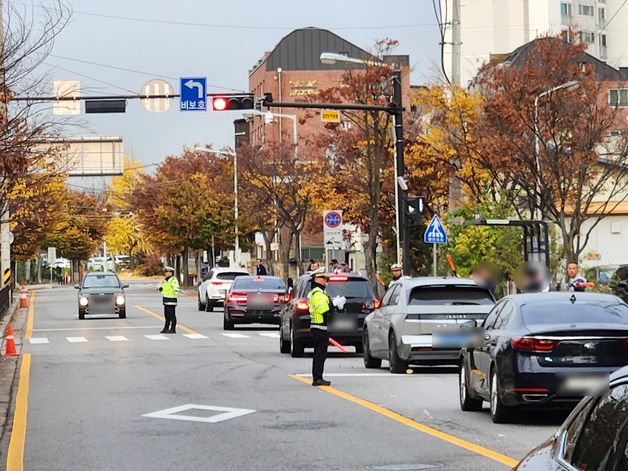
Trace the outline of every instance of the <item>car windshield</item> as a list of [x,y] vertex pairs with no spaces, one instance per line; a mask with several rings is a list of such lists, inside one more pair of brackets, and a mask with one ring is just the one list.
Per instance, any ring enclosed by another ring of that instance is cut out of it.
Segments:
[[490,305],[494,304],[494,300],[490,292],[486,289],[473,286],[421,286],[412,288],[408,302],[409,305]]
[[559,302],[550,300],[542,303],[537,302],[523,305],[521,308],[522,318],[525,324],[529,325],[534,324],[553,324],[568,323],[572,324],[585,323],[628,325],[628,305],[620,302],[612,301],[598,301],[572,302],[568,299]]
[[341,279],[335,280],[331,278],[328,283],[325,291],[330,298],[334,298],[336,296],[343,296],[348,299],[354,298],[367,299],[372,299],[374,296],[366,280],[355,279],[339,280]]
[[234,281],[233,289],[250,290],[276,290],[285,291],[285,286],[282,280],[277,278],[268,278],[240,277]]
[[246,276],[250,275],[248,273],[236,272],[222,272],[216,274],[216,278],[220,280],[233,280],[237,277]]
[[112,288],[121,286],[116,276],[108,275],[90,275],[86,276],[83,282],[83,288],[98,288],[103,287]]

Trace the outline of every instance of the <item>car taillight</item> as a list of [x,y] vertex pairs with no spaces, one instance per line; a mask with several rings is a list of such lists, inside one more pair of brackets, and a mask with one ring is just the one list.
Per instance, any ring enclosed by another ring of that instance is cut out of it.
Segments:
[[291,300],[291,295],[288,293],[287,292],[284,296],[284,302],[287,303]]
[[223,285],[223,282],[221,281],[212,281],[211,284],[214,285]]
[[374,299],[373,302],[373,307],[374,309],[378,309],[380,307],[381,303],[382,302],[378,299]]
[[330,281],[335,281],[333,282],[340,281],[347,281],[348,279],[348,277],[346,276],[331,276],[327,279]]
[[246,303],[248,298],[247,294],[245,293],[229,293],[227,297],[228,298],[227,300],[231,302],[240,303]]
[[308,302],[304,300],[301,300],[296,303],[296,310],[301,312],[305,311],[309,312],[309,307]]
[[277,304],[278,302],[279,304],[280,298],[279,294],[273,294],[273,303]]
[[537,338],[531,337],[522,337],[520,338],[515,338],[511,339],[511,344],[514,349],[522,351],[537,352],[550,352],[559,342],[558,340],[544,339]]

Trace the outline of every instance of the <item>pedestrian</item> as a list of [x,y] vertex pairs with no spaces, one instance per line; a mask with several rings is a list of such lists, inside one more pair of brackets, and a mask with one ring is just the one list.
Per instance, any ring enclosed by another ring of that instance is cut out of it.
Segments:
[[351,270],[347,262],[342,262],[341,265],[341,273],[351,273]]
[[320,267],[319,263],[313,260],[310,260],[310,264],[307,272],[310,273],[317,271]]
[[306,272],[309,272],[313,271],[312,265],[316,263],[314,260],[315,259],[309,259],[308,264],[308,268],[307,266]]
[[397,263],[391,265],[392,278],[389,284],[388,288],[390,288],[394,282],[398,281],[403,275],[402,266],[401,264]]
[[567,291],[574,292],[584,292],[586,288],[587,281],[585,277],[579,274],[579,266],[577,261],[568,261],[567,268],[567,274],[569,278],[566,288]]
[[328,319],[332,310],[332,303],[329,297],[325,292],[328,278],[321,268],[313,274],[312,289],[307,295],[309,305],[310,321],[310,327],[314,349],[312,369],[312,386],[329,386],[331,383],[323,378],[324,365],[327,355],[327,349],[329,338],[327,329]]
[[340,268],[337,259],[333,259],[331,260],[330,269],[330,273],[334,273],[335,274],[340,272]]
[[549,292],[550,288],[546,267],[538,263],[528,263],[524,269],[524,284],[523,293],[534,293]]
[[256,275],[259,276],[265,276],[267,275],[267,271],[265,266],[263,264],[261,259],[259,258],[257,259],[256,270]]
[[164,309],[165,325],[161,333],[170,334],[176,334],[176,313],[177,299],[180,289],[179,283],[177,279],[174,275],[174,268],[166,266],[164,269],[165,278],[162,285],[159,289],[162,294]]

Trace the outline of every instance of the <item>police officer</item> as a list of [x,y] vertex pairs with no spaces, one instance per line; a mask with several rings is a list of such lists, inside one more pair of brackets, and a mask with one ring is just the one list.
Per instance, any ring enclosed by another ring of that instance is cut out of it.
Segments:
[[310,326],[314,349],[312,370],[313,386],[328,386],[332,383],[323,379],[324,364],[327,356],[327,348],[329,340],[327,329],[328,318],[332,311],[332,302],[329,297],[324,291],[327,285],[327,275],[323,272],[323,268],[313,273],[312,288],[307,297],[309,303],[310,321]]
[[392,278],[390,283],[389,284],[388,288],[390,288],[394,282],[398,281],[403,275],[402,269],[402,265],[397,263],[391,265]]
[[172,334],[176,333],[176,313],[177,299],[180,289],[179,283],[177,279],[174,275],[174,268],[166,266],[164,270],[165,279],[162,285],[159,289],[162,293],[162,296],[164,308],[165,326],[161,333]]

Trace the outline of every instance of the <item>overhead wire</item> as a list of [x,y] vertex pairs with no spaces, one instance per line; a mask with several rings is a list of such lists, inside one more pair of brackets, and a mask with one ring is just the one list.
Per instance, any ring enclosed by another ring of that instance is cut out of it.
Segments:
[[46,62],[46,64],[57,69],[70,73],[83,77],[102,84],[127,92],[133,93],[137,93],[137,91],[133,90],[99,79],[93,77],[83,73],[74,71],[60,66],[55,64],[53,64]]

